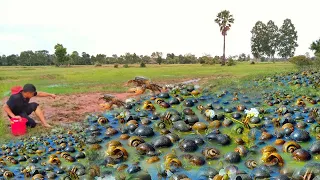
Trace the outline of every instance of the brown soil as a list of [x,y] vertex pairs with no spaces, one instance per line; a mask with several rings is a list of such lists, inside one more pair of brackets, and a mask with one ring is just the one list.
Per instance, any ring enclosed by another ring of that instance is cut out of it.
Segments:
[[[30,102],[35,102],[39,103],[44,112],[46,118],[49,123],[54,124],[82,121],[86,115],[91,113],[98,112],[103,112],[98,104],[103,103],[103,100],[97,100],[103,95],[100,93],[82,93],[84,94],[63,95],[59,95],[54,99],[47,97],[35,97],[30,100]],[[113,94],[118,98],[122,100],[128,99],[127,98],[128,93],[121,93],[117,94]],[[33,113],[30,117],[37,119]],[[5,103],[7,99],[4,99],[2,103]],[[5,113],[2,114],[5,115]]]
[[[60,124],[64,123],[82,121],[87,114],[98,112],[102,112],[101,108],[100,108],[99,104],[104,102],[101,100],[97,100],[103,95],[100,93],[80,93],[82,94],[62,95],[57,95],[56,99],[35,97],[31,99],[31,102],[36,102],[40,104],[44,112],[46,118],[49,123],[54,124]],[[222,78],[223,74],[222,76],[209,76],[205,78],[198,79],[195,83],[200,85],[209,80]],[[118,98],[122,100],[129,98],[127,93],[117,93],[119,94],[111,93]],[[179,83],[192,80],[193,79],[180,79],[175,81],[166,82],[166,84],[175,83]],[[6,102],[7,98],[0,102],[0,105]],[[4,112],[3,114],[4,118],[8,118],[7,117]],[[32,113],[31,117],[37,119]],[[157,83],[162,84],[161,81]]]

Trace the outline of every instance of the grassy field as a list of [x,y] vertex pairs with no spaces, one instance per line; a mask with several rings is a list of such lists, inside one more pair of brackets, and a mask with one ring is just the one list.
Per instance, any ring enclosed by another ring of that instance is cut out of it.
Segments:
[[[289,63],[260,63],[253,65],[246,63],[239,63],[235,66],[206,65],[204,66],[199,64],[191,65],[147,65],[147,68],[141,68],[136,65],[129,68],[113,68],[113,66],[94,67],[92,66],[79,66],[68,68],[46,67],[0,67],[0,95],[1,99],[6,96],[10,96],[10,87],[17,85],[22,85],[26,83],[34,83],[38,90],[59,94],[66,94],[90,92],[125,92],[124,82],[137,76],[143,76],[151,78],[155,82],[162,84],[200,78],[202,79],[202,83],[207,83],[221,85],[248,78],[255,77],[262,75],[274,74],[284,72],[294,71],[295,69],[293,65]],[[0,137],[7,133],[7,128],[0,114]]]

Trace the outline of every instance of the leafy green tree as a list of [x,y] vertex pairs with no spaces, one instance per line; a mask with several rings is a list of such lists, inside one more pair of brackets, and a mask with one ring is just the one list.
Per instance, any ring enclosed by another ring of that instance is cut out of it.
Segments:
[[[52,59],[51,58],[51,54],[50,56],[49,51],[45,50],[38,50],[40,51],[35,51],[34,55],[33,64],[37,66],[50,65],[53,63]],[[67,58],[66,61],[68,60]]]
[[19,56],[15,54],[11,54],[13,55],[10,55],[6,57],[7,65],[10,66],[16,66],[20,65],[19,62]]
[[78,52],[77,51],[73,51],[71,55],[70,56],[70,64],[78,65],[82,64],[81,59],[81,57],[80,57]]
[[216,19],[215,18],[215,22],[219,25],[220,29],[221,32],[224,38],[223,51],[223,58],[222,65],[224,65],[226,60],[225,55],[225,38],[227,34],[227,31],[231,28],[231,24],[235,23],[234,22],[234,19],[232,14],[227,10],[225,10],[220,12],[219,12]]
[[162,52],[154,52],[151,54],[151,58],[155,61],[156,61],[160,66],[163,61],[162,56]]
[[246,61],[246,57],[247,58],[245,53],[241,53],[238,58],[239,61]]
[[260,58],[264,55],[268,46],[268,38],[267,27],[262,21],[258,21],[255,25],[251,31],[252,35],[251,40],[251,52],[255,58],[259,59]]
[[55,52],[55,53],[57,60],[58,66],[65,63],[68,59],[66,55],[67,55],[67,49],[62,46],[64,45],[60,44],[58,44],[54,46]]
[[312,43],[310,46],[310,50],[314,51],[315,53],[316,54],[320,54],[320,37],[319,40],[317,40],[313,42]]
[[30,51],[22,51],[20,54],[20,65],[26,66],[30,66],[34,65],[34,63],[35,55],[33,51],[29,50]]
[[0,56],[0,66],[7,66],[8,64],[7,63],[7,59],[5,55],[1,55],[3,56]]
[[101,64],[105,64],[106,62],[106,55],[104,54],[97,54],[96,56],[96,60],[95,58],[96,62],[97,62]]
[[140,58],[142,63],[143,61],[145,64],[150,63],[150,58],[151,60],[150,56],[144,55],[143,57],[142,54]]
[[296,49],[296,47],[298,47],[297,41],[298,35],[297,37],[297,32],[294,25],[291,21],[290,19],[285,19],[279,31],[279,38],[278,45],[279,43],[278,54],[279,56],[286,59],[289,57],[293,57]]
[[271,59],[274,59],[274,56],[276,52],[279,39],[279,34],[277,25],[271,20],[267,23],[267,39],[268,43],[265,52],[266,50],[265,54]]
[[82,52],[82,61],[84,65],[92,65],[92,64],[91,60],[90,55],[85,52]]

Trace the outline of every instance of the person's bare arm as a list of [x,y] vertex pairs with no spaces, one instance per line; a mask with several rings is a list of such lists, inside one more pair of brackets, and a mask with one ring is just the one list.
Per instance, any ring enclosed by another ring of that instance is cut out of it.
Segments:
[[20,119],[21,117],[20,116],[16,116],[15,113],[14,115],[10,108],[7,104],[4,104],[3,108],[6,113],[12,118],[15,118]]
[[52,94],[44,92],[37,92],[37,96],[40,97],[50,97],[54,98],[57,96],[54,94]]

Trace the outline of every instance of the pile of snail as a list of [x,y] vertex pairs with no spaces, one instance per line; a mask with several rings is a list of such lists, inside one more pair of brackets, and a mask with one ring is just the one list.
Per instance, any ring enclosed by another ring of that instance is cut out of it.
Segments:
[[[88,115],[84,122],[56,129],[40,135],[24,137],[1,145],[0,156],[0,179],[80,179],[93,179],[99,177],[103,177],[107,179],[170,179],[174,180],[185,179],[212,179],[216,180],[227,179],[272,179],[283,180],[290,179],[305,180],[320,179],[320,110],[320,72],[307,71],[280,75],[248,81],[244,90],[234,87],[214,92],[210,91],[210,87],[199,88],[191,84],[168,86],[168,92],[162,92],[155,95],[143,96],[138,100],[131,99],[121,106],[104,112]],[[254,87],[264,87],[263,91],[256,92]],[[298,91],[302,88],[309,91]]]

